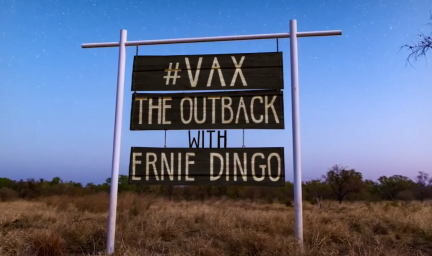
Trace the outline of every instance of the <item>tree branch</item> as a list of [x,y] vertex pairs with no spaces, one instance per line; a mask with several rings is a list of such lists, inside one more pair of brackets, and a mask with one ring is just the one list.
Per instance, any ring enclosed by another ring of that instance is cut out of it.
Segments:
[[[411,61],[409,60],[413,59],[415,61],[422,57],[426,58],[428,51],[432,49],[432,32],[430,35],[426,35],[422,33],[421,32],[418,36],[419,38],[418,42],[414,43],[410,45],[406,44],[400,47],[400,51],[401,50],[405,48],[409,50],[410,52],[407,58],[406,62],[410,64],[412,67]],[[429,26],[432,27],[432,22],[430,22],[426,24]],[[430,18],[432,21],[432,14],[430,11]]]

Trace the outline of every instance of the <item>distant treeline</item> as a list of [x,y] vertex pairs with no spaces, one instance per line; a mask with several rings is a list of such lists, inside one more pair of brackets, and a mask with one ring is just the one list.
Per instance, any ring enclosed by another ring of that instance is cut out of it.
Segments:
[[[370,180],[364,180],[362,174],[354,169],[349,169],[340,165],[334,165],[321,178],[309,181],[303,183],[303,199],[313,203],[319,203],[323,200],[351,201],[408,200],[406,201],[416,200],[423,201],[432,198],[432,180],[427,173],[420,172],[414,180],[402,175],[382,176],[376,181]],[[291,204],[294,196],[294,191],[292,182],[286,182],[285,187],[274,188],[268,187],[228,186],[159,186],[129,185],[127,176],[119,175],[119,193],[130,192],[141,194],[150,194],[167,197],[174,200],[204,200],[211,197],[215,198],[248,199],[261,202],[276,202]],[[0,178],[0,201],[6,201],[20,199],[30,200],[53,195],[83,196],[98,193],[109,193],[111,178],[107,179],[105,183],[98,185],[89,183],[84,186],[80,183],[72,182],[65,182],[58,176],[49,181],[42,179],[37,180],[31,179],[15,181],[7,178]]]

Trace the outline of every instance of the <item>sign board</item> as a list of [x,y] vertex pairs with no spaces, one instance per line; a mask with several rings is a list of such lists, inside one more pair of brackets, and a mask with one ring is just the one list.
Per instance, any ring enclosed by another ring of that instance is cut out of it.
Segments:
[[[269,58],[261,57],[257,54],[241,54],[178,56],[136,56],[134,62],[132,84],[132,91],[149,91],[153,90],[162,91],[195,90],[266,89],[283,89],[282,58],[282,53],[263,54]],[[197,182],[201,181],[205,183],[222,181],[224,173],[226,179],[223,185],[242,179],[243,185],[254,184],[264,184],[266,179],[269,185],[284,184],[283,148],[247,149],[197,149],[162,149],[140,148],[132,148],[129,182],[140,183],[165,182],[164,175],[157,174],[157,164],[161,163],[160,171],[165,168],[170,183]],[[342,31],[319,31],[297,32],[297,20],[290,20],[290,33],[255,35],[245,35],[210,37],[157,40],[137,41],[127,41],[127,34],[126,30],[121,29],[119,42],[111,42],[83,44],[82,48],[119,47],[116,112],[114,134],[109,215],[107,238],[107,251],[109,255],[114,254],[117,197],[118,193],[118,182],[120,158],[121,126],[122,121],[124,77],[126,57],[126,46],[151,45],[242,40],[280,38],[290,38],[292,114],[294,184],[294,219],[296,239],[303,245],[302,196],[300,155],[299,112],[298,56],[297,37],[304,37],[342,35]],[[184,179],[179,179],[184,175],[180,172],[183,164],[185,165]],[[256,171],[258,167],[261,172],[261,176],[257,178]],[[177,170],[174,164],[176,152],[177,154]],[[241,153],[243,153],[243,165],[241,170]],[[210,168],[211,174],[204,173]],[[230,170],[233,170],[233,177],[230,176]],[[256,59],[251,62],[249,56]],[[185,161],[180,159],[183,153]],[[158,163],[157,157],[159,152],[160,158]],[[238,178],[237,171],[242,174]],[[143,160],[146,167],[142,168]],[[227,57],[231,57],[232,64]],[[204,76],[200,79],[200,72]],[[161,108],[157,104],[159,113]],[[165,120],[158,116],[158,120]],[[177,175],[177,181],[173,178]]]
[[284,151],[284,147],[254,148],[202,148],[198,149],[192,148],[162,148],[132,147],[130,155],[129,178],[129,184],[156,185],[219,185],[228,186],[232,185],[245,186],[285,187]]
[[174,130],[197,129],[284,129],[283,92],[274,90],[252,90],[250,91],[222,92],[182,93],[133,93],[132,100],[130,130]]
[[152,56],[134,56],[131,91],[176,91],[199,90],[228,90],[261,89],[283,89],[283,71],[282,52],[270,52],[266,53],[221,54],[199,55]]

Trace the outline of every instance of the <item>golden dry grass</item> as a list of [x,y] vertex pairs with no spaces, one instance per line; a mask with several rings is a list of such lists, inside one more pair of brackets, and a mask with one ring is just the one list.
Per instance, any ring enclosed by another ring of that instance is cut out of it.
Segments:
[[[116,237],[116,255],[309,255],[361,255],[365,256],[422,255],[432,255],[432,205],[428,203],[391,203],[387,202],[373,203],[345,203],[341,205],[334,202],[324,202],[324,211],[318,212],[316,207],[304,201],[304,254],[298,249],[294,236],[294,208],[279,204],[261,204],[223,200],[210,200],[204,203],[198,202],[171,202],[160,198],[142,197],[131,194],[119,195]],[[100,194],[81,198],[59,197],[46,198],[38,202],[17,201],[0,203],[0,255],[105,255],[108,195]]]

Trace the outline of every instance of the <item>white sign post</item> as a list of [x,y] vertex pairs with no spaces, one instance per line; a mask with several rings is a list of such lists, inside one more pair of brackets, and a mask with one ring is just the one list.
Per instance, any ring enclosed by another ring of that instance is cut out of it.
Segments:
[[116,113],[115,118],[111,181],[110,200],[108,224],[107,247],[108,254],[113,254],[114,252],[118,184],[120,158],[121,128],[123,105],[124,80],[125,70],[125,48],[128,46],[136,46],[185,43],[210,42],[265,39],[290,38],[290,45],[291,83],[292,111],[293,160],[294,174],[294,200],[295,222],[295,237],[302,246],[303,239],[302,200],[301,158],[300,149],[300,131],[299,108],[298,60],[297,37],[304,37],[327,36],[342,35],[342,30],[324,31],[297,32],[297,24],[296,20],[290,20],[290,33],[261,34],[253,35],[227,36],[174,39],[153,40],[139,41],[126,41],[127,34],[127,30],[121,30],[120,37],[120,42],[90,43],[82,44],[82,48],[119,47],[119,54],[117,88]]

